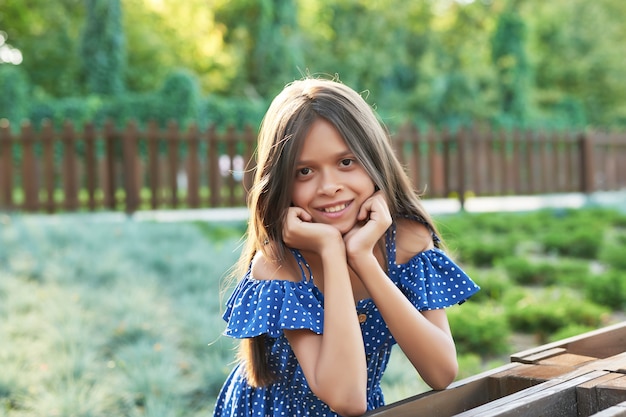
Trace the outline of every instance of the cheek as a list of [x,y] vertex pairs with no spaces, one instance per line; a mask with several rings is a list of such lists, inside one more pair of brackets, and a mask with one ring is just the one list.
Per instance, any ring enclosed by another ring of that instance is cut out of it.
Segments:
[[292,186],[291,193],[291,201],[294,206],[302,207],[306,202],[306,197],[307,193],[305,184],[301,183],[296,183]]

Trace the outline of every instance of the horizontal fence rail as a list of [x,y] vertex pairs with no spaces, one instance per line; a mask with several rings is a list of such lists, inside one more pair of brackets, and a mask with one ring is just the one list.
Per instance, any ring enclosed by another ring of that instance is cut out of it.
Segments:
[[[60,127],[45,122],[38,128],[26,122],[15,130],[4,119],[0,124],[0,210],[18,210],[32,212],[84,211],[107,210],[133,212],[138,210],[245,206],[254,169],[253,155],[256,144],[256,132],[250,127],[240,130],[231,127],[220,133],[213,127],[202,130],[195,125],[183,128],[173,122],[163,129],[154,122],[142,127],[132,122],[122,129],[109,122],[99,128],[89,123],[79,129],[69,122]],[[488,128],[475,127],[454,132],[433,130],[421,131],[411,125],[406,125],[393,134],[391,139],[398,156],[417,187],[424,191],[424,198],[458,198],[462,205],[468,196],[529,195],[547,193],[610,191],[626,189],[626,133],[585,132],[495,131]]]

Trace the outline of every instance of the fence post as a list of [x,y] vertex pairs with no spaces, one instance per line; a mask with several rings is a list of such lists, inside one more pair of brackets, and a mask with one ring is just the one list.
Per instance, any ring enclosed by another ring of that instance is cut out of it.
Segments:
[[86,184],[88,196],[88,207],[90,211],[95,211],[96,207],[95,194],[97,186],[97,161],[95,147],[96,133],[94,123],[89,123],[84,126],[85,150],[85,156],[86,160],[84,165],[86,170]]
[[115,150],[116,130],[115,126],[111,120],[107,120],[104,127],[105,155],[103,180],[104,196],[104,204],[107,209],[115,210],[117,206],[116,190],[115,161]]
[[42,131],[41,135],[43,148],[43,179],[45,183],[47,198],[46,204],[48,213],[55,213],[57,205],[54,197],[55,191],[55,181],[57,177],[55,169],[54,144],[56,140],[53,123],[49,120],[44,120],[42,123]]
[[12,174],[13,170],[12,155],[12,145],[13,141],[10,124],[7,119],[0,119],[0,209],[13,209],[13,183]]
[[208,144],[207,151],[208,169],[209,179],[210,197],[209,199],[211,207],[217,207],[221,205],[221,177],[219,165],[218,144],[219,139],[216,130],[215,125],[211,125],[207,131],[207,136]]
[[131,214],[137,210],[139,205],[139,199],[136,175],[137,163],[136,147],[137,139],[137,126],[135,121],[131,121],[127,126],[123,134],[123,145],[122,149],[123,155],[124,179],[125,197],[125,209],[127,214]]
[[26,211],[36,211],[39,209],[37,175],[36,174],[36,164],[34,150],[35,136],[31,122],[25,122],[22,126],[22,144],[23,148],[22,161],[22,183],[24,191],[24,204],[23,206]]
[[465,200],[466,184],[465,182],[467,177],[466,172],[465,155],[466,151],[465,147],[467,138],[467,134],[465,128],[461,128],[457,135],[458,157],[458,168],[457,181],[458,195],[460,206],[461,211],[465,211]]
[[178,176],[178,157],[179,150],[178,141],[179,131],[178,124],[175,120],[170,120],[167,125],[167,131],[166,136],[168,159],[168,168],[170,176],[170,182],[169,186],[170,190],[170,200],[171,208],[178,208],[179,203]]
[[579,135],[578,139],[579,146],[580,174],[581,174],[580,181],[580,191],[586,194],[592,193],[594,190],[594,174],[593,151],[593,138],[588,133],[584,132]]
[[200,204],[199,190],[200,186],[199,181],[200,174],[199,165],[199,133],[197,124],[193,123],[188,128],[187,135],[188,149],[187,147],[188,155],[188,161],[187,166],[188,170],[187,175],[188,180],[187,187],[187,203],[190,208],[198,208]]
[[76,178],[76,158],[74,146],[75,138],[75,133],[73,124],[67,120],[64,124],[63,134],[64,154],[63,162],[64,167],[63,171],[65,180],[64,181],[65,208],[70,211],[75,211],[78,207],[78,200],[77,196],[78,190]]

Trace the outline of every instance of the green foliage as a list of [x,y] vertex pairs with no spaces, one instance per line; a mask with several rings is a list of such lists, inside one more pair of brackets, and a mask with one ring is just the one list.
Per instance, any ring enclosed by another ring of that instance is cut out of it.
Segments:
[[506,352],[508,348],[508,337],[510,334],[510,328],[503,310],[499,305],[490,302],[480,304],[470,301],[458,307],[448,309],[448,317],[453,335],[458,351],[462,353],[477,353],[483,356],[499,354]]
[[582,325],[574,323],[566,326],[557,331],[549,336],[546,341],[551,342],[559,341],[570,337],[577,336],[581,334],[596,330],[595,326]]
[[114,95],[124,91],[123,73],[125,62],[125,50],[124,33],[122,29],[122,13],[120,0],[86,0],[86,7],[87,12],[86,21],[81,41],[81,55],[83,72],[85,79],[86,89],[89,94],[108,95]]
[[494,265],[496,260],[505,256],[513,251],[514,246],[514,242],[505,236],[499,236],[485,234],[478,236],[469,236],[457,239],[451,245],[457,252],[458,259],[462,262],[475,265],[479,267],[489,267]]
[[555,253],[562,256],[567,256],[591,259],[596,258],[602,239],[602,231],[595,230],[594,228],[569,230],[564,227],[562,230],[555,230],[545,236],[542,241],[545,247],[546,251]]
[[588,279],[584,288],[586,298],[592,301],[605,306],[614,310],[620,310],[626,308],[626,279],[624,270],[609,269],[609,270],[593,276]]
[[[203,1],[92,0],[20,1],[11,0],[3,2],[0,28],[9,34],[12,44],[23,52],[24,60],[21,66],[32,83],[32,103],[56,104],[48,99],[78,97],[82,94],[112,95],[128,89],[132,94],[157,94],[167,76],[180,67],[197,76],[200,98],[217,95],[246,102],[267,102],[284,84],[307,73],[339,75],[347,84],[370,95],[371,101],[392,128],[408,120],[457,127],[478,120],[504,125],[525,125],[531,127],[625,126],[626,122],[626,82],[622,76],[625,29],[622,23],[626,8],[621,0],[569,0],[510,2],[504,0],[463,2],[380,2],[318,0],[287,2],[238,0],[207,3]],[[227,117],[255,126],[259,117],[245,109]],[[37,104],[26,112],[39,115],[43,109]],[[71,113],[62,108],[49,113]],[[597,36],[597,27],[603,27],[603,36]],[[132,96],[126,100],[135,103],[141,99]],[[178,114],[168,109],[165,118]]]
[[590,273],[589,266],[586,262],[574,259],[564,259],[532,260],[525,256],[514,256],[501,259],[497,264],[505,269],[509,277],[516,283],[520,285],[533,285],[548,286],[558,283],[570,285],[576,285],[582,283]]
[[471,300],[474,302],[501,302],[513,284],[505,272],[498,268],[488,269],[466,268],[465,272],[471,277],[475,279],[481,288],[479,292],[472,296]]
[[523,19],[514,6],[510,6],[500,14],[492,40],[492,51],[491,56],[498,75],[498,85],[500,93],[500,104],[503,116],[523,125],[526,121],[527,117],[528,104],[527,91],[530,84],[530,69],[526,52],[526,27]]
[[5,64],[0,66],[0,119],[5,118],[11,121],[20,122],[27,117],[27,113],[29,102],[29,85],[26,74],[20,67]]
[[159,99],[161,103],[162,111],[160,116],[162,120],[176,120],[183,124],[198,119],[198,108],[200,95],[199,86],[194,75],[186,71],[181,70],[173,73],[168,76],[165,81],[162,88],[159,92]]
[[200,120],[202,125],[215,125],[219,128],[224,129],[229,126],[235,126],[240,129],[249,126],[258,129],[264,114],[269,104],[264,101],[233,97],[229,98],[215,95],[211,95],[202,100],[200,107]]
[[534,333],[544,336],[555,332],[574,323],[597,328],[602,325],[609,311],[608,309],[584,299],[571,290],[552,288],[547,291],[539,293],[529,291],[521,298],[517,302],[506,305],[508,317],[513,330],[529,333]]
[[[0,347],[0,359],[4,365],[0,381],[3,409],[9,415],[16,415],[26,408],[36,415],[46,415],[53,409],[64,415],[131,415],[147,413],[179,415],[182,409],[189,416],[210,414],[214,399],[224,379],[223,368],[232,361],[233,341],[219,336],[224,323],[220,319],[224,299],[218,295],[219,281],[237,257],[238,236],[234,231],[227,235],[217,229],[206,229],[204,234],[191,224],[149,224],[122,220],[112,222],[82,216],[39,219],[16,217],[5,217],[0,227],[0,331],[0,339],[12,341]],[[234,225],[236,231],[243,227]]]

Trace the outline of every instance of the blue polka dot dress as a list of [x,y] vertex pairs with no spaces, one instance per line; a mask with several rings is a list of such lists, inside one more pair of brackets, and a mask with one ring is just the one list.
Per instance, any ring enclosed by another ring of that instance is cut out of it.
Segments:
[[[247,417],[292,416],[337,416],[329,407],[313,394],[284,334],[285,329],[307,329],[322,335],[324,320],[323,296],[310,278],[310,271],[301,253],[293,250],[303,274],[299,282],[280,280],[256,280],[249,272],[238,284],[226,305],[226,310],[223,316],[227,323],[225,335],[236,338],[247,338],[265,334],[270,360],[269,365],[277,377],[277,381],[267,387],[255,388],[247,384],[242,364],[237,364],[228,377],[217,399],[214,416]],[[439,309],[461,303],[480,289],[441,249],[434,248],[418,254],[404,264],[395,264],[395,222],[386,233],[386,246],[389,277],[419,310]],[[384,400],[380,382],[388,363],[392,347],[396,342],[371,298],[359,301],[355,309],[361,325],[368,367],[368,411],[384,405]]]

